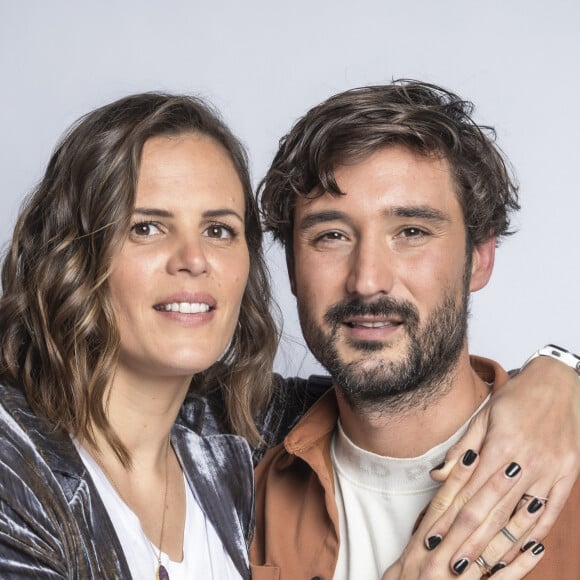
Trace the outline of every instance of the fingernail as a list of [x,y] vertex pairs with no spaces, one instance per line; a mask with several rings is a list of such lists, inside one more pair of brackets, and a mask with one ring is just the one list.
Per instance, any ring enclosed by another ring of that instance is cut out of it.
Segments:
[[501,569],[505,568],[506,567],[506,563],[500,561],[493,566],[490,571],[490,575],[492,575]]
[[520,465],[512,461],[505,471],[505,475],[509,478],[512,478],[516,476],[521,470],[521,469]]
[[428,550],[432,550],[437,546],[439,545],[442,540],[442,536],[440,535],[434,535],[427,538],[426,542],[426,546]]
[[543,552],[545,548],[543,544],[539,543],[538,543],[531,551],[533,555],[538,555]]
[[535,540],[530,540],[520,548],[521,552],[525,552],[526,551],[533,546],[536,542]]
[[477,453],[470,449],[465,452],[462,459],[462,462],[464,466],[469,466],[473,464],[477,457]]
[[469,560],[465,558],[463,558],[454,563],[454,564],[452,568],[454,573],[458,575],[463,573],[465,571],[469,564]]
[[430,473],[436,471],[441,470],[445,465],[445,461],[442,462],[430,470]]
[[527,508],[527,511],[531,514],[532,514],[538,511],[543,505],[543,504],[539,499],[535,498],[530,502],[530,503]]

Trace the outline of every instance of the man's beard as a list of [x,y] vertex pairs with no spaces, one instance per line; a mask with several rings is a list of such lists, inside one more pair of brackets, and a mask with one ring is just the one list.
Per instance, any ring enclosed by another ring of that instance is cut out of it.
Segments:
[[[324,318],[331,330],[327,333],[313,320],[304,304],[299,305],[300,320],[305,339],[311,351],[331,375],[347,403],[355,410],[367,412],[394,412],[399,413],[426,406],[446,394],[451,385],[451,379],[465,341],[469,312],[468,271],[464,278],[462,297],[458,300],[454,291],[447,290],[441,302],[421,325],[416,307],[409,302],[385,296],[371,303],[367,303],[357,298],[337,304],[329,309]],[[348,339],[344,342],[351,348],[369,356],[346,364],[340,357],[337,346],[337,335],[346,317],[364,316],[396,316],[404,322],[408,347],[401,359],[394,361],[385,360],[382,351],[390,348],[389,342]]]

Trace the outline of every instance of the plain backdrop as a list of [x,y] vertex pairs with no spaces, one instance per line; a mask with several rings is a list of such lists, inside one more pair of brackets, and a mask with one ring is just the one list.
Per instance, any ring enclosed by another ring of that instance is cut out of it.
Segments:
[[[290,1],[180,0],[0,0],[0,243],[7,243],[22,199],[39,180],[57,139],[70,123],[89,110],[129,93],[152,90],[195,93],[217,105],[227,123],[249,148],[254,182],[258,182],[273,157],[278,140],[301,114],[330,95],[355,86],[382,83],[398,77],[415,78],[444,85],[476,103],[476,120],[496,127],[499,143],[514,165],[521,187],[522,210],[516,218],[519,234],[505,241],[497,253],[495,272],[488,287],[474,295],[469,335],[471,352],[494,357],[508,367],[519,365],[531,352],[550,341],[580,352],[579,190],[580,144],[580,3],[576,0],[396,0],[294,0]],[[284,335],[276,366],[282,373],[306,375],[319,370],[303,345],[292,296],[288,289],[283,254],[269,243],[268,256],[278,302],[285,316]]]

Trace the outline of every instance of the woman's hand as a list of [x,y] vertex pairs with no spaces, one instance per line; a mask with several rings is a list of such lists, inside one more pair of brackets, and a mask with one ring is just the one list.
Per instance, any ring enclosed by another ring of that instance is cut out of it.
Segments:
[[[490,540],[482,552],[475,555],[462,552],[465,528],[456,528],[445,537],[430,534],[433,525],[462,495],[462,491],[476,469],[478,458],[474,451],[468,450],[450,473],[445,483],[433,498],[416,530],[401,556],[383,575],[382,580],[423,580],[453,578],[460,574],[464,578],[473,580],[493,574],[499,579],[512,580],[523,578],[542,559],[543,545],[536,542],[531,543],[523,539],[529,536],[545,508],[545,502],[534,498],[519,499],[517,488],[523,478],[523,472],[518,464],[511,462],[491,476],[486,485],[471,498],[480,505],[488,507],[487,517],[484,516],[482,527],[489,527],[497,532]],[[500,521],[496,520],[497,514],[492,508],[501,502],[505,497],[519,505],[513,515],[508,514]]]
[[[444,468],[432,474],[433,478],[440,481],[445,479],[467,448],[481,450],[477,468],[447,508],[438,510],[440,516],[427,531],[423,539],[436,535],[450,539],[457,547],[451,558],[451,564],[464,554],[472,560],[483,552],[524,495],[547,499],[533,530],[533,537],[528,534],[523,543],[531,539],[541,541],[546,536],[563,508],[580,471],[580,379],[570,368],[549,358],[536,358],[516,376],[503,385],[492,397],[489,405],[475,417],[467,433],[448,453]],[[494,494],[491,474],[514,460],[523,468],[521,474],[510,491],[503,496]]]

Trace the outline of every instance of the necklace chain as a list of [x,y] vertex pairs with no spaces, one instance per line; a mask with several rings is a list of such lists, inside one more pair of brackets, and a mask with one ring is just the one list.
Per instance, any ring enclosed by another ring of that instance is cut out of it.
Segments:
[[[166,576],[168,574],[161,563],[161,556],[163,544],[165,526],[166,514],[169,475],[168,474],[168,470],[170,443],[170,439],[168,439],[165,457],[165,479],[161,525],[159,540],[158,552],[156,557],[157,561],[156,579],[159,580],[162,567]],[[124,496],[117,485],[115,480],[106,468],[99,458],[97,454],[94,454],[93,457],[119,496],[125,504],[129,505]],[[145,536],[151,545],[150,541],[145,534]]]

